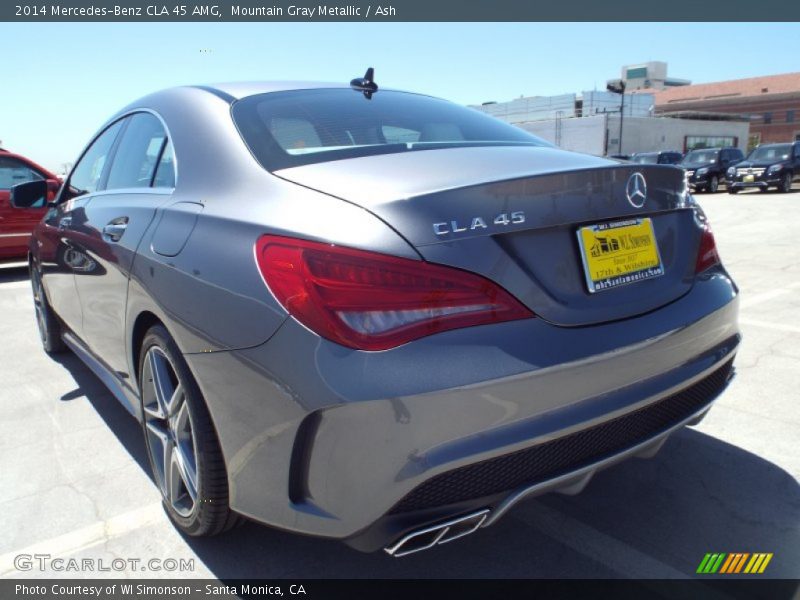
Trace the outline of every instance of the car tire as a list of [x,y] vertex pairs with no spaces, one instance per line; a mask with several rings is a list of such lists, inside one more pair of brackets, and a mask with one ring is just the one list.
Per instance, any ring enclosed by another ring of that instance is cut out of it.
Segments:
[[32,264],[29,269],[37,324],[43,348],[48,354],[56,354],[64,352],[67,348],[62,338],[63,329],[61,323],[50,305],[43,287],[40,272]]
[[791,173],[786,173],[782,179],[779,189],[780,193],[791,193],[792,187],[793,178]]
[[186,535],[197,537],[214,535],[228,530],[242,522],[243,518],[230,510],[226,468],[217,436],[200,390],[175,342],[163,325],[155,325],[147,331],[142,342],[138,369],[139,375],[142,424],[147,452],[154,480],[159,488],[165,510],[177,528]]
[[719,181],[717,176],[712,176],[710,180],[708,185],[707,190],[710,193],[718,193]]

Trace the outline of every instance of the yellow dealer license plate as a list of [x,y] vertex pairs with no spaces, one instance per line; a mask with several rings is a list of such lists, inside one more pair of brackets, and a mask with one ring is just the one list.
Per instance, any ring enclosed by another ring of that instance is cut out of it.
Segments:
[[746,183],[754,182],[754,175],[744,175],[743,180]]
[[586,280],[589,292],[593,293],[663,275],[664,271],[650,217],[609,223],[603,223],[580,228],[577,233]]

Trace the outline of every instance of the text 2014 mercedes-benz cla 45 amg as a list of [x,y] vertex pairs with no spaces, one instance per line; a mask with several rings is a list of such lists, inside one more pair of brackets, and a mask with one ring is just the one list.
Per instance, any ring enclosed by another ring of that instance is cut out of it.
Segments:
[[[37,318],[47,352],[69,348],[84,360],[141,423],[154,476],[174,524],[189,535],[217,534],[244,517],[287,530],[347,541],[353,547],[402,555],[453,540],[496,522],[518,499],[548,491],[578,492],[597,470],[631,456],[652,456],[672,431],[701,419],[729,380],[740,336],[737,324],[737,288],[721,263],[705,216],[686,189],[682,170],[671,166],[636,165],[567,152],[477,111],[427,96],[377,88],[369,75],[348,85],[279,83],[183,87],[152,94],[122,109],[93,137],[32,237],[30,264]],[[14,188],[15,207],[34,203],[45,191],[39,181]]]

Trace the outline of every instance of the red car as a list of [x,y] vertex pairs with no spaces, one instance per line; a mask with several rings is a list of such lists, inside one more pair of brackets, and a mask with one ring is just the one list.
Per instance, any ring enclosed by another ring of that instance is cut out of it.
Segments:
[[13,208],[10,204],[10,189],[19,184],[34,180],[46,180],[48,184],[47,201],[53,199],[61,184],[61,178],[27,158],[0,148],[0,261],[23,258],[27,255],[30,235],[35,226],[41,219],[48,208],[44,205],[28,209]]

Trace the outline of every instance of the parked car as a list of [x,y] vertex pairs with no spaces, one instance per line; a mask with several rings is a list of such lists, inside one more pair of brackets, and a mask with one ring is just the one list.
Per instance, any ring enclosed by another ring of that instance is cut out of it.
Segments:
[[[27,256],[31,233],[46,211],[45,205],[48,198],[52,200],[61,183],[60,179],[53,173],[24,156],[0,148],[0,261],[19,259]],[[47,193],[38,205],[22,210],[12,210],[10,203],[10,190],[14,185],[35,180],[46,181]]]
[[629,160],[635,163],[642,164],[676,164],[680,162],[683,156],[682,153],[675,151],[660,151],[656,152],[649,152],[635,153],[631,155]]
[[800,141],[789,143],[767,144],[760,145],[751,152],[745,160],[727,170],[726,177],[729,193],[734,194],[743,189],[756,188],[765,193],[771,187],[782,193],[787,193],[791,191],[793,182],[800,177]]
[[720,183],[725,181],[726,173],[729,168],[743,160],[744,156],[742,151],[737,148],[710,148],[706,149],[698,149],[688,152],[679,165],[685,169],[688,183],[693,191],[706,191],[712,193],[717,193]]
[[[471,109],[420,94],[378,89],[370,73],[348,85],[264,83],[175,88],[142,98],[113,116],[90,141],[34,235],[29,254],[37,319],[46,352],[70,349],[91,367],[142,426],[152,471],[169,515],[180,530],[194,536],[218,533],[247,518],[291,531],[343,540],[356,548],[400,556],[459,538],[495,522],[522,498],[550,491],[578,492],[596,471],[632,456],[652,456],[671,433],[702,418],[730,380],[740,336],[737,324],[738,290],[721,263],[705,215],[685,189],[683,171],[673,166],[628,164],[561,150],[517,128]],[[14,205],[26,206],[46,191],[40,181],[14,187]]]

